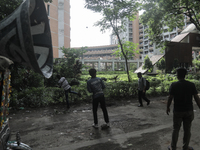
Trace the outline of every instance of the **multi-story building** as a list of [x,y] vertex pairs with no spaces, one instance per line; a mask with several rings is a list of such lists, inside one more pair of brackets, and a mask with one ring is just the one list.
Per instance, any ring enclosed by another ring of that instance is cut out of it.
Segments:
[[[85,49],[86,51],[80,59],[80,62],[81,60],[82,64],[86,64],[91,67],[96,68],[99,70],[109,70],[107,69],[118,70],[125,69],[126,71],[126,66],[125,61],[120,58],[121,57],[116,57],[116,56],[112,54],[118,49],[118,45],[116,44],[112,45],[108,45],[100,46],[88,47]],[[134,66],[137,66],[137,68],[141,65],[142,61],[140,60],[128,60],[128,65],[129,69],[132,69],[136,67]],[[81,47],[74,47],[74,49],[81,49]],[[135,65],[133,65],[134,63]]]
[[[155,43],[151,43],[151,42],[148,37],[146,32],[145,31],[148,27],[149,26],[145,26],[140,23],[139,22],[139,15],[137,15],[137,18],[133,21],[128,21],[128,18],[127,21],[128,22],[127,25],[126,30],[124,33],[120,34],[120,38],[122,38],[126,40],[127,41],[131,41],[134,43],[139,43],[139,49],[140,55],[136,55],[136,58],[144,60],[147,54],[150,57],[154,55],[159,55],[161,54],[160,49],[157,49]],[[163,40],[167,40],[169,41],[179,34],[180,34],[180,32],[190,24],[189,18],[185,17],[184,21],[185,23],[185,25],[183,29],[180,29],[176,27],[170,32],[168,31],[168,27],[166,26],[164,27],[165,31],[163,34]],[[118,42],[116,36],[112,35],[111,36],[111,44],[115,43],[116,45]]]
[[[127,23],[125,28],[126,28],[125,32],[121,33],[120,34],[120,39],[124,41],[130,41],[134,43],[139,43],[139,14],[137,14],[137,16],[135,20],[133,21],[129,21],[126,17],[126,21]],[[110,42],[111,46],[113,44],[118,44],[118,39],[116,35],[112,34],[111,36],[110,34]],[[137,54],[134,55],[136,56],[132,59],[138,59],[139,57],[139,55]],[[140,47],[136,48],[139,49],[139,48]]]
[[[89,60],[104,59],[108,60],[111,59],[120,59],[118,58],[117,58],[113,55],[112,55],[114,52],[114,50],[118,49],[118,45],[116,43],[115,45],[111,45],[97,46],[90,47],[86,48],[86,53],[84,53],[82,59]],[[82,47],[75,47],[75,49],[79,49]]]
[[53,57],[56,58],[62,58],[63,56],[62,51],[58,49],[63,46],[69,48],[70,46],[70,0],[53,0],[52,3],[45,3],[49,20],[51,32],[53,49]]

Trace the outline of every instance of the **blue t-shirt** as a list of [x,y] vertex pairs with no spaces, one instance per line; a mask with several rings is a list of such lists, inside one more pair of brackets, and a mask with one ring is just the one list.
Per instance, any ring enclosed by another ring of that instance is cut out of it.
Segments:
[[193,95],[199,94],[198,93],[194,83],[184,80],[180,80],[180,81],[172,83],[169,90],[170,95],[174,96],[174,110],[175,112],[179,112],[192,111],[193,109],[193,101],[192,103]]
[[105,94],[103,94],[103,88],[104,90],[105,86],[101,78],[95,77],[96,78],[91,78],[91,79],[87,81],[87,88],[90,93],[93,93],[93,98],[96,98]]

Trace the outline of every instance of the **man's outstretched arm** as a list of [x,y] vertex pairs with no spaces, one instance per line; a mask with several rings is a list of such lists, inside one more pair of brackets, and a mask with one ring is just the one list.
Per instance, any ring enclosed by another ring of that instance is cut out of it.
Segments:
[[172,102],[173,98],[173,96],[171,95],[169,95],[167,103],[167,107],[166,112],[168,116],[170,111],[170,106]]
[[197,93],[196,95],[195,93],[194,98],[195,99],[197,106],[198,104],[199,109],[200,107],[200,99]]

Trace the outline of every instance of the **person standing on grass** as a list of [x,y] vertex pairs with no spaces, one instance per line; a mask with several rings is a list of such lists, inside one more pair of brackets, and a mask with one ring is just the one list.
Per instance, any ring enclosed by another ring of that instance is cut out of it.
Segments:
[[67,107],[69,110],[70,106],[69,104],[68,93],[78,94],[76,95],[81,96],[80,93],[79,93],[72,91],[71,92],[71,87],[68,82],[65,78],[66,77],[62,77],[59,75],[57,75],[58,81],[59,79],[58,83],[59,87],[61,87],[64,89],[66,100]]
[[96,69],[91,69],[90,68],[89,73],[91,77],[92,78],[87,81],[87,88],[90,93],[93,93],[93,99],[92,103],[93,111],[94,122],[93,126],[94,128],[98,128],[98,120],[97,113],[99,102],[101,107],[101,108],[103,112],[105,123],[106,121],[106,125],[107,127],[111,126],[109,124],[109,119],[107,110],[106,106],[105,99],[104,95],[103,90],[105,87],[105,86],[101,78],[96,77]]
[[179,132],[182,122],[183,124],[184,135],[183,140],[183,150],[192,150],[193,148],[189,146],[190,139],[191,135],[191,125],[194,118],[193,106],[193,102],[192,100],[194,96],[194,98],[199,108],[200,108],[200,100],[194,83],[185,80],[185,75],[187,74],[187,70],[183,68],[179,68],[178,70],[177,68],[177,77],[179,81],[177,82],[172,83],[169,89],[169,95],[167,103],[167,107],[166,112],[168,116],[170,111],[170,106],[172,102],[172,100],[174,101],[173,118],[173,131],[172,136],[171,147],[168,147],[168,150],[176,150],[176,147],[178,139]]
[[138,95],[139,103],[138,107],[143,107],[143,104],[142,99],[144,99],[147,103],[148,106],[150,104],[150,100],[146,97],[145,92],[146,94],[146,79],[142,77],[142,73],[140,72],[138,72],[137,75],[139,79],[138,80]]

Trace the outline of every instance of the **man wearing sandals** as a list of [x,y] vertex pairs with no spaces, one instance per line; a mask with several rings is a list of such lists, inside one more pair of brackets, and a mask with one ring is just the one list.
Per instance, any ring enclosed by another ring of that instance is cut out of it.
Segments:
[[172,136],[171,147],[168,148],[168,150],[176,150],[176,147],[178,139],[179,132],[181,125],[182,121],[183,123],[184,134],[183,141],[183,150],[193,150],[193,148],[189,146],[190,139],[191,135],[191,125],[194,118],[193,105],[193,104],[192,100],[193,96],[199,108],[200,108],[200,100],[194,83],[185,80],[185,76],[187,73],[186,69],[182,68],[178,68],[180,69],[177,69],[177,77],[179,81],[177,82],[172,83],[169,90],[169,95],[168,99],[166,112],[168,116],[170,111],[170,106],[172,102],[172,100],[174,100],[173,119],[173,131]]

